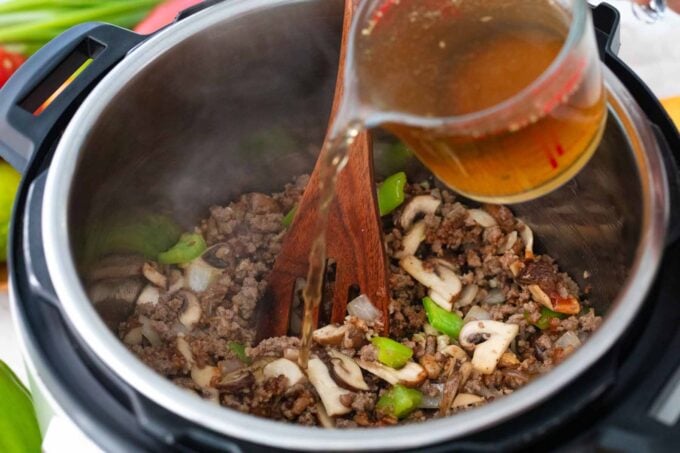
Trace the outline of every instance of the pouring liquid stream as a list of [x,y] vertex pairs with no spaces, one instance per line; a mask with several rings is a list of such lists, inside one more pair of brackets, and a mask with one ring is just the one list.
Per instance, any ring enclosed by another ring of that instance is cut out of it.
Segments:
[[[334,137],[322,151],[322,165],[320,217],[315,231],[309,232],[316,238],[310,256],[307,284],[303,293],[304,309],[300,363],[305,369],[309,358],[314,320],[322,298],[326,261],[326,237],[327,213],[333,199],[336,177],[346,161],[346,148],[363,128],[382,126],[405,142],[439,180],[457,192],[479,201],[494,203],[525,201],[547,193],[572,178],[585,164],[596,150],[603,132],[607,114],[606,101],[599,65],[583,58],[575,58],[555,75],[559,89],[547,96],[536,89],[537,104],[520,105],[516,115],[492,115],[483,121],[475,117],[476,113],[492,110],[524,90],[541,77],[559,56],[569,33],[569,19],[559,7],[548,1],[490,0],[475,2],[453,2],[446,0],[427,0],[422,2],[387,1],[370,20],[353,28],[351,49],[346,60],[345,85],[342,106],[333,124]],[[469,119],[463,125],[451,118]]]

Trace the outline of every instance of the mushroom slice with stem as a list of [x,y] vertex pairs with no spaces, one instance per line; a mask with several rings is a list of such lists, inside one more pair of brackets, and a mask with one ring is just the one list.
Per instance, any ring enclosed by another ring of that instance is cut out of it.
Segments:
[[444,265],[441,261],[435,263],[433,271],[426,269],[422,261],[413,256],[409,256],[402,259],[400,262],[401,267],[415,279],[422,284],[430,289],[429,295],[432,300],[446,310],[451,311],[453,307],[453,300],[462,291],[462,285],[460,279],[456,274],[448,265]]
[[395,254],[396,259],[415,255],[422,242],[426,237],[426,224],[423,220],[415,224],[406,234],[402,239],[402,249]]
[[179,293],[184,299],[183,310],[179,317],[179,322],[190,330],[200,320],[202,313],[201,307],[197,297],[192,293],[188,291],[183,291]]
[[579,313],[581,309],[580,304],[577,299],[572,296],[568,296],[564,298],[557,295],[552,297],[545,293],[540,286],[536,284],[528,285],[528,288],[534,300],[549,309],[561,314],[575,315]]
[[485,211],[481,209],[469,209],[468,212],[469,216],[479,225],[485,228],[489,228],[497,225],[496,221],[490,214]]
[[353,359],[335,350],[330,350],[329,354],[331,358],[332,371],[332,375],[339,380],[341,385],[344,384],[352,390],[369,390],[368,386],[364,380],[361,369]]
[[163,289],[167,288],[167,280],[166,276],[159,272],[157,268],[149,262],[145,262],[142,268],[142,272],[145,278],[151,283],[158,287]]
[[460,344],[465,348],[474,349],[473,357],[471,362],[474,369],[483,374],[491,374],[495,369],[502,355],[507,349],[512,341],[518,333],[519,327],[513,324],[507,324],[496,321],[475,321],[466,324],[461,330],[459,338]]
[[335,428],[335,423],[334,419],[329,416],[324,407],[322,403],[317,403],[317,417],[322,427],[329,429]]
[[400,218],[400,224],[404,230],[409,230],[416,218],[430,214],[434,214],[440,205],[442,201],[430,195],[421,195],[412,198],[404,208]]
[[308,363],[308,367],[307,371],[308,377],[311,383],[315,388],[324,406],[328,415],[332,417],[349,413],[353,409],[344,405],[341,401],[341,397],[352,394],[351,392],[338,386],[331,377],[328,369],[324,363],[318,358],[312,358]]
[[428,375],[424,368],[418,364],[412,361],[407,362],[405,366],[397,370],[377,362],[372,362],[359,359],[355,362],[362,368],[380,378],[393,385],[401,384],[407,387],[416,387],[424,382]]
[[303,381],[305,377],[299,366],[290,360],[283,358],[272,361],[263,367],[263,372],[264,378],[267,379],[275,378],[282,375],[287,378],[288,387],[291,387]]
[[321,345],[333,346],[337,346],[341,344],[347,330],[347,325],[337,326],[329,324],[329,325],[323,327],[316,330],[312,333],[312,339],[317,343]]

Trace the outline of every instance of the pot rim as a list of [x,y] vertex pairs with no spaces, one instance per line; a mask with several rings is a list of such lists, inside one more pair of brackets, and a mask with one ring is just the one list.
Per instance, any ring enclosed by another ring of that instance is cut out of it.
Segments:
[[605,66],[604,70],[612,109],[627,128],[639,170],[643,204],[641,235],[629,276],[606,316],[602,325],[587,342],[559,366],[559,372],[547,373],[512,394],[476,409],[457,414],[453,424],[449,418],[402,426],[382,428],[378,437],[373,429],[328,430],[292,425],[257,417],[214,405],[182,390],[141,362],[106,327],[89,300],[79,278],[71,253],[68,222],[68,200],[82,147],[105,108],[134,76],[182,41],[220,22],[276,6],[318,0],[236,0],[215,5],[161,32],[142,44],[104,78],[83,103],[64,133],[56,150],[48,176],[43,207],[43,238],[48,270],[63,310],[75,332],[114,373],[150,400],[181,417],[228,436],[270,446],[301,450],[370,450],[418,447],[445,441],[495,425],[542,402],[578,376],[609,350],[633,319],[653,281],[663,253],[669,206],[666,172],[655,137],[642,111],[623,85]]

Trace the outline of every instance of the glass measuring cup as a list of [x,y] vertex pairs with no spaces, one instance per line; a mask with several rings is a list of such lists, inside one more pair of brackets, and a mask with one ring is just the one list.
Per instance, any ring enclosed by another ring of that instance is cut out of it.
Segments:
[[339,115],[368,127],[381,126],[391,131],[408,144],[424,164],[442,181],[458,192],[476,200],[497,203],[511,203],[533,199],[558,187],[573,177],[588,161],[600,142],[606,118],[606,98],[589,9],[583,0],[420,0],[367,0],[361,4],[353,25],[345,70],[345,102]]

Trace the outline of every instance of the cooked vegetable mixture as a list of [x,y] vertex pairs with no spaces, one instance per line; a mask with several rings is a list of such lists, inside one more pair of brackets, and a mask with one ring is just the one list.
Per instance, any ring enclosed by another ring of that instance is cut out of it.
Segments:
[[[370,427],[412,422],[447,415],[503,397],[552,369],[576,349],[602,323],[576,284],[549,256],[536,253],[532,230],[502,205],[470,209],[458,202],[452,193],[435,187],[431,180],[413,185],[402,173],[388,179],[378,188],[384,224],[385,243],[390,259],[391,304],[388,335],[380,329],[383,319],[364,294],[348,304],[348,315],[343,325],[327,325],[314,332],[314,349],[307,371],[297,366],[299,339],[295,336],[268,339],[255,344],[256,307],[267,286],[267,278],[308,179],[302,176],[276,194],[248,193],[226,207],[211,207],[209,217],[153,262],[137,256],[108,256],[92,271],[89,286],[91,298],[109,326],[142,361],[173,382],[223,406],[256,415],[303,424],[330,427]],[[299,329],[299,316],[292,316],[291,333]]]

